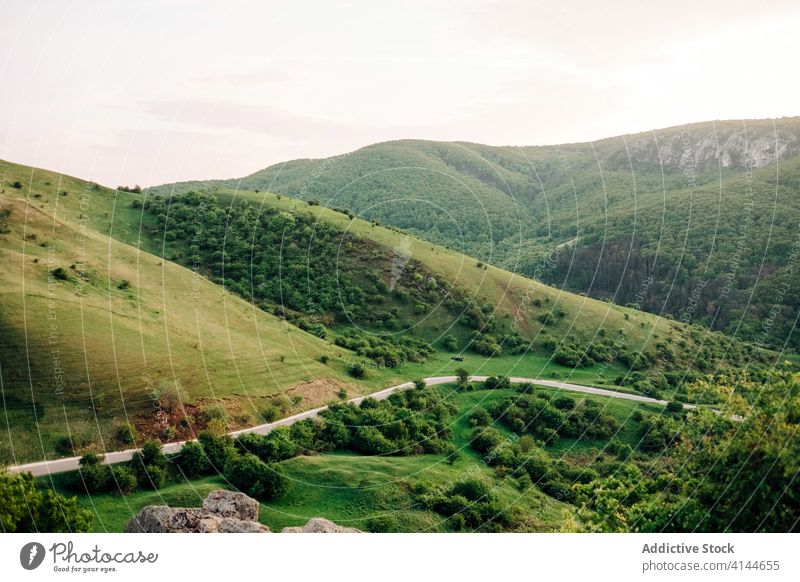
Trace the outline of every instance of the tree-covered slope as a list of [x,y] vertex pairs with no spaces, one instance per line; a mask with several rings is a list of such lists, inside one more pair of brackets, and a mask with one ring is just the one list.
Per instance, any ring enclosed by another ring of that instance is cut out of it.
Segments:
[[792,333],[798,286],[791,266],[798,213],[797,195],[800,146],[800,118],[772,120],[708,122],[607,139],[592,143],[539,147],[495,147],[476,144],[408,140],[376,144],[348,154],[322,160],[298,160],[272,166],[241,179],[164,185],[151,191],[160,194],[226,188],[273,191],[334,208],[348,209],[365,218],[401,228],[437,243],[547,283],[621,304],[637,303],[649,311],[703,324],[769,346],[797,349],[799,340]]

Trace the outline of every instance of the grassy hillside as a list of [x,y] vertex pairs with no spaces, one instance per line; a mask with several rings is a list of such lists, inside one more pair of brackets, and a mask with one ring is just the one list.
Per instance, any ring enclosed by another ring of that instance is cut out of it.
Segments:
[[241,427],[413,378],[454,372],[460,366],[473,373],[558,377],[591,384],[623,383],[630,390],[685,399],[684,382],[698,372],[765,361],[767,354],[705,330],[559,290],[397,231],[328,208],[262,192],[221,190],[214,196],[192,194],[165,198],[116,191],[40,170],[4,163],[0,247],[4,257],[0,359],[7,419],[0,459],[11,462],[92,449],[116,449],[128,445],[125,427],[132,424],[141,435],[169,440],[191,436],[217,416],[231,427]]
[[127,238],[138,237],[135,226],[142,215],[129,208],[133,197],[37,170],[5,164],[7,181],[34,179],[31,187],[16,188],[5,186],[1,202],[0,253],[4,267],[0,272],[0,360],[4,414],[0,442],[0,462],[13,463],[93,448],[114,450],[131,445],[119,439],[120,428],[132,423],[142,435],[170,439],[191,436],[211,418],[221,416],[230,427],[253,425],[264,408],[275,404],[284,414],[337,399],[341,388],[354,395],[380,387],[400,377],[389,370],[377,371],[368,379],[357,383],[347,375],[344,362],[336,360],[324,365],[318,360],[331,349],[324,341],[262,311],[185,268],[95,231],[108,230]]
[[[800,340],[792,331],[800,287],[791,263],[796,246],[793,234],[800,214],[797,199],[800,145],[800,119],[788,118],[777,120],[722,121],[696,124],[607,139],[592,143],[541,147],[494,147],[477,144],[408,140],[376,144],[348,154],[322,160],[298,160],[272,166],[241,179],[164,185],[151,191],[162,194],[225,188],[272,191],[335,208],[349,209],[361,217],[402,228],[434,242],[553,285],[622,304],[637,303],[648,311],[702,324],[767,346],[799,348]],[[766,317],[773,323],[768,329],[760,324]]]

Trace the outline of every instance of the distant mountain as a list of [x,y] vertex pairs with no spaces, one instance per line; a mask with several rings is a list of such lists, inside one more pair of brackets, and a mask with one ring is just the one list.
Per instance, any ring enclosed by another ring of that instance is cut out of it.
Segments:
[[151,188],[151,193],[164,194],[223,188],[266,190],[351,211],[364,218],[391,225],[497,265],[574,291],[698,323],[767,345],[800,349],[800,338],[793,332],[800,286],[793,262],[800,218],[800,117],[771,120],[721,121],[692,124],[579,144],[537,147],[494,147],[471,143],[406,140],[375,144],[348,154],[320,160],[296,160],[271,166],[241,179],[181,183]]

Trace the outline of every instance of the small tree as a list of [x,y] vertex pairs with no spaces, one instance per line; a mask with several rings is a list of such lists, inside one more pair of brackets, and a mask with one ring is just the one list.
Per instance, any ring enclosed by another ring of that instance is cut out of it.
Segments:
[[470,376],[469,372],[463,368],[459,368],[455,370],[459,385],[463,385],[469,382]]

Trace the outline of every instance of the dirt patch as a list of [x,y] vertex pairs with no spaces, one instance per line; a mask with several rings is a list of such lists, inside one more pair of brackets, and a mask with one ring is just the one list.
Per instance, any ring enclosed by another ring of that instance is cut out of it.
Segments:
[[350,386],[343,382],[329,379],[317,379],[298,384],[287,390],[287,395],[294,400],[297,397],[301,397],[303,401],[298,403],[296,407],[304,409],[315,408],[321,406],[330,402],[339,400],[339,394],[342,389],[346,390],[349,398],[360,395],[355,392],[354,387]]
[[157,438],[163,442],[177,441],[195,438],[197,433],[205,428],[208,423],[208,417],[199,407],[189,404],[183,404],[182,406],[155,408],[150,412],[138,414],[134,420],[134,425],[141,439]]

